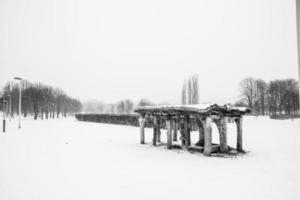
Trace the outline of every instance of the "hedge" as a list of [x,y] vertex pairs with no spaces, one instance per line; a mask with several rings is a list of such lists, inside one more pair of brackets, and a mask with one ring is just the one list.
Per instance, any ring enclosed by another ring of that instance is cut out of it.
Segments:
[[[134,114],[76,114],[75,116],[77,120],[82,121],[94,122],[101,123],[116,124],[120,125],[139,126],[139,120],[138,122],[139,116],[140,115]],[[152,124],[151,120],[147,120],[146,123],[146,127],[151,127],[152,125]]]
[[[92,122],[103,123],[111,124],[124,125],[135,126],[139,126],[139,115],[137,114],[76,114],[75,116],[77,120],[82,121]],[[194,131],[198,130],[197,124],[196,123],[194,119],[191,119],[191,130]],[[150,118],[146,118],[145,127],[153,127],[153,123],[151,119]],[[160,127],[163,129],[167,128],[166,127],[165,121],[162,117],[162,119],[160,119]]]

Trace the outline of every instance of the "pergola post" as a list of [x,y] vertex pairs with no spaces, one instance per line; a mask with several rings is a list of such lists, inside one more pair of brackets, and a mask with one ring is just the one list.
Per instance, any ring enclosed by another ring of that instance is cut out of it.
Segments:
[[172,134],[171,119],[169,118],[166,119],[167,134],[167,149],[171,149],[172,147]]
[[185,137],[185,148],[187,148],[191,145],[190,132],[190,119],[189,115],[186,115],[184,119],[184,131],[185,135],[184,133]]
[[206,117],[204,124],[204,137],[205,141],[204,148],[204,155],[210,155],[212,150],[212,129],[211,125],[212,119],[210,117]]
[[185,143],[185,131],[184,126],[185,128],[184,123],[184,119],[180,119],[178,123],[179,123],[180,130],[180,134],[181,146],[184,147]]
[[242,117],[240,117],[235,120],[235,121],[237,128],[237,150],[239,151],[243,151],[243,135],[242,122],[242,120],[243,122]]
[[178,124],[176,119],[174,119],[172,125],[173,123],[173,141],[177,141],[177,136],[178,128]]
[[161,129],[160,128],[161,124],[160,123],[160,119],[157,118],[157,134],[156,135],[157,143],[160,143],[161,141]]
[[223,154],[224,153],[228,152],[227,137],[227,118],[223,116],[220,120],[219,123],[218,127],[219,131],[220,139],[220,150]]
[[200,118],[196,118],[197,126],[198,124],[199,136],[199,141],[197,143],[198,146],[204,146],[204,128]]
[[158,127],[157,118],[156,116],[153,116],[153,139],[152,140],[153,146],[156,146],[157,136]]
[[145,144],[145,131],[144,127],[145,121],[145,117],[140,116],[139,119],[140,133],[140,142],[141,144]]

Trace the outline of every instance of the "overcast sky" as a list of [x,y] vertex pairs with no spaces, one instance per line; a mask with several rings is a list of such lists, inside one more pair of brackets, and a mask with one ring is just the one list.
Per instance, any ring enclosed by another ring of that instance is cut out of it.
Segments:
[[164,0],[154,0],[148,1],[134,0],[0,0],[0,87],[15,76],[19,76],[33,82],[41,82],[63,88],[67,93],[83,100],[90,99],[98,99],[105,102],[113,102],[126,98],[136,99],[147,98],[156,102],[164,102],[179,103],[182,83],[187,76],[198,72],[200,79],[200,102],[208,102],[231,101],[238,98],[238,85],[241,79],[250,76],[267,80],[278,78],[298,78],[295,0]]

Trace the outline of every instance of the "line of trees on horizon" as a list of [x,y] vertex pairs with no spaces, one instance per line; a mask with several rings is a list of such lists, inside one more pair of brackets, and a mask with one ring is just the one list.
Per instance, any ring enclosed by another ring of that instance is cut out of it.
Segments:
[[[298,84],[295,79],[290,79],[274,80],[267,82],[261,79],[256,79],[249,77],[242,80],[240,84],[241,99],[235,103],[227,103],[236,106],[245,106],[250,108],[252,112],[251,115],[259,115],[282,116],[289,116],[293,117],[299,114],[299,95]],[[131,114],[137,106],[163,105],[159,103],[154,103],[146,99],[142,99],[138,102],[134,102],[129,99],[125,99],[115,103],[103,103],[99,101],[91,101],[83,103],[83,111],[86,113],[118,114]],[[185,105],[188,104],[199,104],[199,79],[197,74],[194,74],[185,79],[182,86],[181,95],[181,104]]]
[[[29,115],[33,115],[35,120],[39,117],[48,119],[49,118],[58,118],[61,116],[67,117],[69,115],[73,115],[81,111],[82,107],[81,102],[77,99],[69,96],[60,88],[56,88],[40,83],[32,83],[23,79],[21,82],[22,94],[22,101],[21,112],[25,118]],[[9,103],[9,95],[11,98],[11,115],[13,116],[19,112],[18,108],[19,106],[19,84],[17,83],[8,82],[2,90],[2,96],[6,98]],[[6,111],[8,114],[8,105]]]
[[100,101],[96,100],[90,100],[83,103],[83,107],[82,111],[86,113],[108,114],[130,114],[134,113],[134,109],[138,106],[142,106],[157,105],[146,99],[142,98],[143,99],[140,99],[138,103],[134,103],[132,100],[128,99],[123,100],[119,101],[116,103],[104,103]]
[[299,114],[299,95],[298,84],[295,79],[290,79],[274,80],[267,82],[261,79],[257,79],[250,77],[243,79],[240,83],[241,100],[234,105],[239,106],[245,106],[249,107],[252,111],[252,115],[268,115],[276,117],[277,116],[295,116]]

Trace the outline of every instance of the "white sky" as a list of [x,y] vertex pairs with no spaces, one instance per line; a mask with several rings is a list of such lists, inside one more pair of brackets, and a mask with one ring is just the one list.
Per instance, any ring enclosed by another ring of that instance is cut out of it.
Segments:
[[295,0],[177,0],[153,0],[149,1],[133,0],[33,0],[0,0],[0,87],[16,75],[33,82],[40,81],[55,86],[61,87],[69,94],[82,99],[97,99],[107,102],[129,98],[136,100],[144,97],[156,102],[180,102],[180,93],[183,80],[192,73],[200,74],[200,102],[234,100],[238,95],[238,84],[244,77],[251,76],[267,80],[278,78],[297,78],[296,13]]

